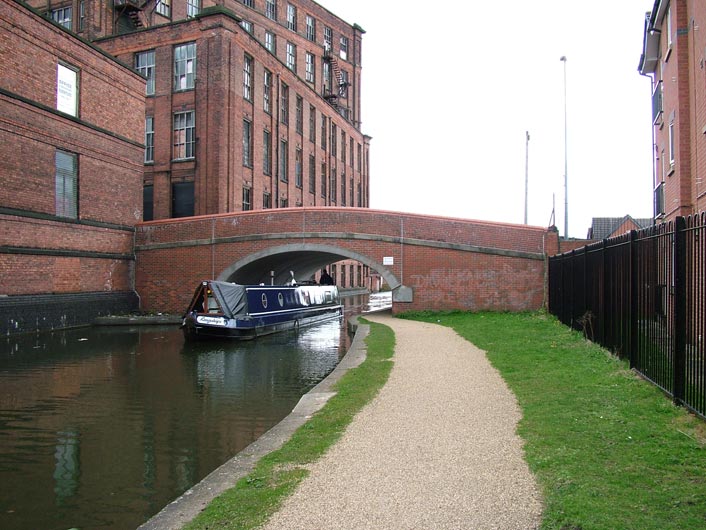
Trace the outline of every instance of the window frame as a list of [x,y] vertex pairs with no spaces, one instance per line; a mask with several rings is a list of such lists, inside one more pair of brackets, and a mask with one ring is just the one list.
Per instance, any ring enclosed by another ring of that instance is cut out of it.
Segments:
[[[196,42],[190,42],[178,44],[173,47],[173,63],[174,75],[173,92],[183,92],[195,89],[197,58],[197,53]],[[184,58],[180,57],[183,50]]]
[[242,161],[242,165],[249,168],[253,168],[253,138],[252,134],[253,130],[252,121],[243,118],[243,136],[242,140],[243,146]]
[[243,65],[243,98],[248,101],[252,103],[253,99],[252,80],[254,61],[252,57],[247,54],[244,54]]
[[[79,161],[78,154],[60,149],[55,149],[55,211],[57,217],[72,219],[79,219]],[[71,160],[70,168],[63,168],[60,164],[60,156],[66,161]],[[71,191],[67,195],[67,181]]]
[[265,13],[266,17],[272,20],[277,21],[277,7],[276,0],[265,0]]
[[288,141],[285,139],[280,139],[279,166],[279,177],[280,181],[284,182],[288,182]]
[[154,164],[154,116],[145,116],[145,141],[144,164]]
[[296,45],[288,40],[286,46],[286,65],[288,69],[295,73],[297,72],[296,55]]
[[193,18],[200,14],[201,10],[201,0],[186,0],[186,8],[187,18]]
[[316,81],[315,76],[315,55],[310,52],[306,52],[305,78],[306,81],[310,83],[315,84]]
[[59,25],[69,30],[73,30],[73,8],[71,4],[67,6],[59,7],[51,9],[49,16],[50,19]]
[[292,31],[296,33],[297,31],[297,8],[293,4],[287,3],[287,28]]
[[306,37],[309,41],[316,42],[316,19],[312,15],[306,14]]
[[[195,120],[195,110],[173,112],[173,123],[172,160],[177,161],[193,160],[196,156],[195,148],[196,146],[195,129],[196,125]],[[183,126],[177,127],[177,121],[184,117]],[[180,134],[179,131],[183,131],[183,138],[179,138]],[[183,152],[183,156],[176,156]]]
[[[151,96],[155,95],[155,90],[156,84],[155,79],[156,57],[156,53],[155,49],[150,49],[139,52],[135,52],[134,57],[134,68],[147,79],[145,95],[147,96]],[[147,59],[151,58],[151,63],[146,60],[142,63],[142,58]]]

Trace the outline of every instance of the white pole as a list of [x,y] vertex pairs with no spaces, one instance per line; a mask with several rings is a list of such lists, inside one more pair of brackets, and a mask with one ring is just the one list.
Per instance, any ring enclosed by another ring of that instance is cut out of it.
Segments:
[[528,223],[528,148],[530,136],[528,131],[526,131],[526,153],[525,176],[525,199],[524,220],[524,224],[527,225]]
[[567,102],[566,79],[566,66],[567,60],[566,56],[562,56],[560,59],[564,64],[564,141],[565,144],[564,149],[565,153],[564,176],[565,200],[565,212],[564,235],[565,239],[569,237],[568,232],[568,157],[567,150],[568,152],[567,131]]

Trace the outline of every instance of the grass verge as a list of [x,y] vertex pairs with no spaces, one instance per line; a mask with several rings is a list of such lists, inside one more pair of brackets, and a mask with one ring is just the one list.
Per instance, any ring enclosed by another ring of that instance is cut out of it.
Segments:
[[676,406],[655,387],[636,376],[626,364],[564,326],[552,317],[541,313],[511,314],[460,313],[406,313],[405,318],[434,322],[449,326],[462,336],[487,352],[490,361],[501,374],[517,398],[524,415],[517,432],[525,441],[526,460],[542,487],[545,504],[542,528],[567,530],[684,529],[706,528],[706,424]]
[[392,358],[395,341],[393,331],[388,326],[362,321],[371,326],[370,333],[366,339],[367,357],[362,364],[346,373],[334,387],[337,392],[320,411],[294,433],[291,439],[279,449],[262,458],[251,473],[239,481],[235,486],[218,497],[185,528],[190,530],[203,529],[251,529],[263,524],[278,508],[281,503],[308,474],[307,465],[315,461],[332,445],[338,440],[356,413],[375,396],[387,380],[392,367]]

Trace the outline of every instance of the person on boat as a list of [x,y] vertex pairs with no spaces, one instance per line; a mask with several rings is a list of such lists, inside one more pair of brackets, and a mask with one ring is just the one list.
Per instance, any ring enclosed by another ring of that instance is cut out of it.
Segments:
[[322,272],[319,281],[320,285],[334,285],[334,282],[332,277],[327,273],[326,269],[322,269]]

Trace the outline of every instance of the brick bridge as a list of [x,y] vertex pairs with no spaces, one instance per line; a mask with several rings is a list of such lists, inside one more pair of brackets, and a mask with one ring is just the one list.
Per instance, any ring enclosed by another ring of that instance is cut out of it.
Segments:
[[544,304],[545,256],[558,252],[558,233],[552,229],[365,209],[328,207],[264,210],[147,222],[137,225],[135,242],[136,262],[135,284],[145,311],[184,312],[197,283],[204,279],[217,279],[245,283],[270,283],[271,270],[276,283],[287,281],[291,269],[299,279],[308,278],[323,266],[342,259],[354,259],[378,272],[393,289],[393,313],[408,310],[534,310]]

